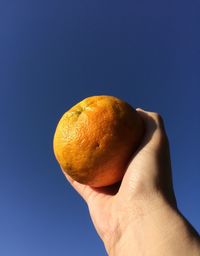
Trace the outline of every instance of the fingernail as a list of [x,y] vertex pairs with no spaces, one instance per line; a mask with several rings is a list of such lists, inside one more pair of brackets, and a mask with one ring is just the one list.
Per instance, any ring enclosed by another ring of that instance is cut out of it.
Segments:
[[144,109],[140,108],[136,108],[136,110],[142,111],[146,111]]

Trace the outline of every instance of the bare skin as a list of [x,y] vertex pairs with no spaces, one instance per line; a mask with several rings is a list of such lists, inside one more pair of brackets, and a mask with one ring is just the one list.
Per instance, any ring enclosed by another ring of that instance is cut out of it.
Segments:
[[73,180],[65,174],[66,177],[70,183],[86,202],[88,206],[91,218],[97,231],[105,246],[108,255],[113,256],[127,256],[131,255],[138,256],[166,256],[175,256],[179,255],[184,256],[200,256],[200,238],[198,234],[180,213],[177,208],[176,201],[173,189],[171,175],[171,166],[168,141],[162,118],[156,113],[136,109],[146,123],[146,131],[143,142],[140,147],[134,155],[128,166],[122,181],[119,183],[109,187],[96,189],[79,183]]

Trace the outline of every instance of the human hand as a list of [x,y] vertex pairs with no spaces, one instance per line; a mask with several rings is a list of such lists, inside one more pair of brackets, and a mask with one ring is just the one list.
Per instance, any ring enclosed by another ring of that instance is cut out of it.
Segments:
[[[109,255],[137,255],[163,255],[162,251],[169,247],[173,236],[180,232],[184,234],[184,240],[187,236],[185,221],[178,212],[176,205],[176,201],[173,190],[171,175],[171,167],[168,140],[165,131],[162,119],[158,114],[137,109],[145,123],[146,130],[144,138],[140,146],[133,156],[128,166],[122,181],[109,187],[99,188],[93,188],[89,186],[78,183],[64,173],[66,177],[71,184],[87,203],[92,220],[97,231],[104,244]],[[170,248],[171,252],[180,253],[180,250]],[[181,243],[180,247],[183,247]]]

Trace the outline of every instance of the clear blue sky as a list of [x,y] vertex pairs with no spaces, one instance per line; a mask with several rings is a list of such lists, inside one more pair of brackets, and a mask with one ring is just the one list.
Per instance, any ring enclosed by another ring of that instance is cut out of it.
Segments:
[[76,102],[90,95],[109,94],[117,96],[127,101],[134,106],[161,113],[164,118],[171,146],[174,184],[179,208],[200,233],[200,156],[199,152],[200,142],[200,31],[199,0],[189,1],[170,0],[166,1],[154,0],[133,1],[77,0],[1,0],[0,5],[0,160],[0,255],[5,256],[84,256],[99,256],[106,255],[102,244],[91,223],[86,206],[82,200],[67,183],[54,158],[52,147],[53,134],[57,123],[62,114]]

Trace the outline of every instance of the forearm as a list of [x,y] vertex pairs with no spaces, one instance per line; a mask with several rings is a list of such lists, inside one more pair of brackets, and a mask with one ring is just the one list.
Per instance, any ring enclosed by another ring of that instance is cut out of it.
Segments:
[[118,231],[118,235],[114,242],[109,246],[107,246],[107,251],[110,256],[133,256],[131,255],[140,256],[144,255],[151,256],[158,256],[162,255],[171,256],[175,256],[179,255],[184,256],[200,256],[200,243],[199,236],[178,212],[174,209],[167,205],[163,205],[159,210],[153,211],[149,214],[138,218],[123,226],[124,230]]

